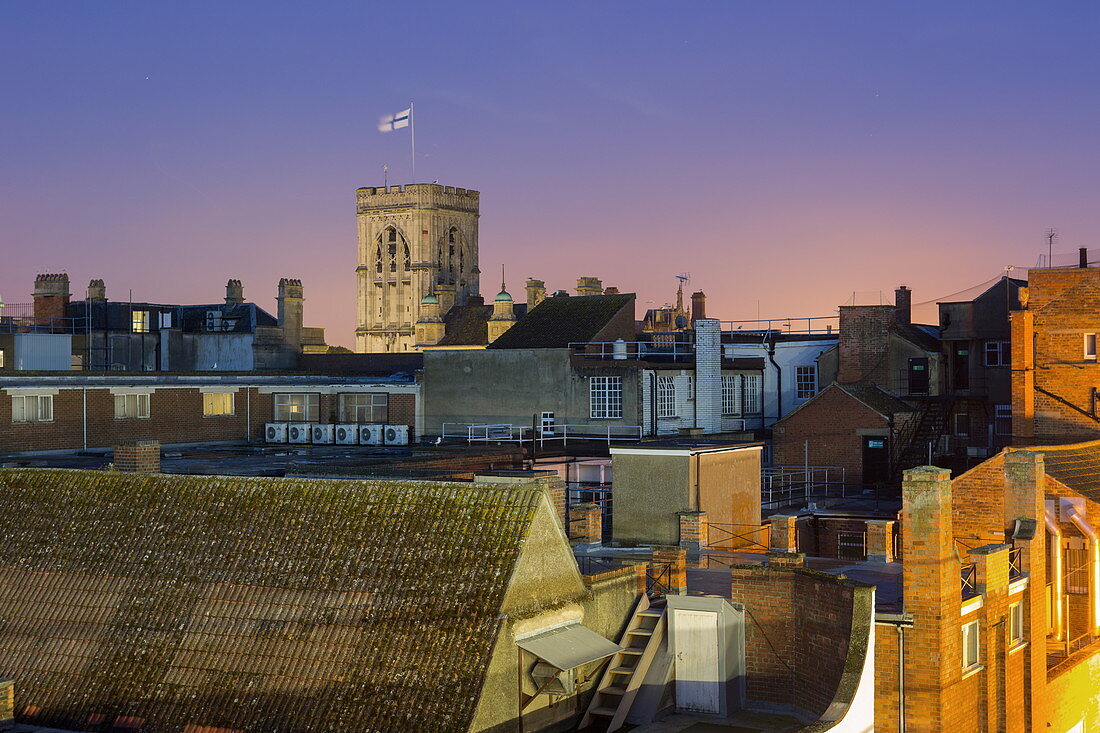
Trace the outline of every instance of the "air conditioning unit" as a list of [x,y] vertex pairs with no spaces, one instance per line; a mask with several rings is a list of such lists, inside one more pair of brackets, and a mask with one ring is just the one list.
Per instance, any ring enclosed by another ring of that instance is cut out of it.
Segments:
[[315,444],[330,444],[334,442],[335,426],[330,424],[314,424],[311,429],[311,442]]
[[307,423],[291,423],[288,427],[288,442],[294,444],[309,444],[311,436],[311,424]]
[[409,441],[408,429],[408,425],[386,425],[384,432],[384,443],[387,445],[407,445]]
[[287,443],[288,427],[287,423],[269,423],[265,425],[265,441],[268,443]]
[[359,445],[381,445],[383,441],[383,425],[359,425]]
[[359,441],[359,426],[355,424],[341,424],[335,426],[335,443],[342,445],[356,445]]

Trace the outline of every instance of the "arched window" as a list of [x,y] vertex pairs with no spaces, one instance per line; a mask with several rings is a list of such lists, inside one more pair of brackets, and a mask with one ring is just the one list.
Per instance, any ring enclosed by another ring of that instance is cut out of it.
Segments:
[[404,271],[411,271],[411,264],[410,249],[406,243],[404,246]]
[[408,245],[404,237],[394,225],[385,228],[377,237],[376,266],[376,271],[382,274],[384,261],[383,248],[385,248],[385,261],[388,261],[388,271],[395,274],[398,270],[398,257],[399,251],[403,252],[406,271],[410,268],[411,260]]
[[383,261],[381,245],[376,248],[376,272],[380,275],[383,271]]
[[464,260],[465,248],[461,247],[459,250],[459,273],[464,273]]

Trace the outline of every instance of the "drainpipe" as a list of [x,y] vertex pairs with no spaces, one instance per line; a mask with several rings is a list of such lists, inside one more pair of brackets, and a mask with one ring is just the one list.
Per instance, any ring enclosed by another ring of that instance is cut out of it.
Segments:
[[774,337],[769,341],[767,353],[769,361],[776,370],[777,388],[777,406],[776,421],[782,419],[782,369],[774,359],[775,349]]
[[905,725],[906,721],[905,714],[905,677],[904,654],[904,626],[900,624],[897,626],[898,638],[898,713],[899,733],[905,733]]
[[1066,513],[1071,522],[1089,539],[1089,565],[1090,569],[1089,596],[1090,617],[1093,635],[1100,629],[1100,538],[1084,517],[1071,507]]
[[1049,508],[1045,513],[1045,522],[1048,533],[1052,536],[1052,547],[1056,549],[1052,554],[1053,590],[1054,597],[1050,603],[1054,618],[1053,637],[1059,641],[1063,640],[1063,568],[1062,533]]
[[82,437],[83,451],[87,452],[88,448],[87,413],[87,388],[83,386],[82,391]]

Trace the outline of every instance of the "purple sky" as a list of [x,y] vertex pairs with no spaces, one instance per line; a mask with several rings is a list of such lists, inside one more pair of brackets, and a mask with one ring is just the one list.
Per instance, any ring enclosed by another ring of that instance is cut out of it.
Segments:
[[377,118],[417,102],[418,177],[482,191],[481,248],[484,293],[492,296],[502,261],[517,300],[528,275],[571,290],[578,275],[595,275],[656,305],[674,297],[676,273],[691,272],[690,288],[708,292],[710,315],[732,319],[788,315],[828,315],[855,291],[888,291],[907,282],[922,302],[997,276],[1006,264],[1034,265],[1049,226],[1061,230],[1056,252],[1093,245],[1099,237],[1100,14],[1093,3],[922,2],[502,3],[328,2],[8,2],[0,6],[0,187],[0,295],[8,303],[28,302],[35,272],[67,270],[79,297],[92,276],[106,279],[109,298],[178,302],[219,301],[227,277],[241,278],[248,298],[271,308],[279,276],[301,277],[306,289],[306,324],[327,327],[329,343],[351,345],[355,319],[355,187],[382,184],[381,164],[389,163],[391,183],[409,179],[406,132],[377,133]]

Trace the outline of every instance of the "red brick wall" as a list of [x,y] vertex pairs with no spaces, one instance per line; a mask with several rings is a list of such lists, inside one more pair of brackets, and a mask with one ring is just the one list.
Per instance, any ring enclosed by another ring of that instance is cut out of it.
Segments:
[[746,695],[749,700],[781,705],[793,705],[819,716],[833,699],[843,672],[851,634],[854,586],[833,576],[800,569],[780,569],[768,566],[735,566],[732,570],[731,599],[745,605]]
[[887,357],[889,328],[895,316],[895,306],[883,305],[879,306],[840,306],[840,329],[838,347],[839,359],[837,381],[842,382],[870,381],[882,385],[890,385],[889,365]]
[[845,483],[850,487],[862,486],[862,436],[857,434],[857,428],[888,429],[890,425],[885,418],[862,404],[834,385],[826,388],[814,400],[781,421],[774,427],[773,464],[777,466],[804,466],[804,441],[809,441],[809,464],[819,466],[837,466],[845,468]]
[[414,438],[413,433],[415,429],[415,396],[411,394],[390,394],[388,402],[388,423],[394,425],[405,425],[409,426],[410,434],[410,439]]

